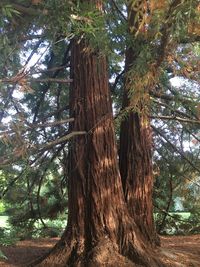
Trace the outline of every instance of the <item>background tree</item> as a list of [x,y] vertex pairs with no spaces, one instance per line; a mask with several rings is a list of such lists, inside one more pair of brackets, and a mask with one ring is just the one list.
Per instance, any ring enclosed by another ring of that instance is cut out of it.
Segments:
[[[125,65],[125,79],[123,103],[122,109],[127,111],[128,114],[122,122],[121,126],[120,155],[120,167],[125,195],[130,210],[144,236],[152,243],[157,243],[152,214],[152,196],[153,180],[152,157],[152,144],[150,120],[149,119],[151,102],[150,98],[155,90],[156,87],[160,87],[160,84],[166,64],[166,60],[169,56],[169,48],[176,49],[181,36],[177,41],[178,27],[180,23],[180,19],[177,23],[177,12],[183,13],[181,19],[186,18],[185,23],[191,23],[186,17],[186,9],[192,11],[192,5],[188,5],[187,1],[183,3],[180,11],[180,1],[174,1],[169,4],[166,0],[159,4],[154,1],[137,1],[129,4],[128,11],[129,41],[127,45]],[[177,26],[176,36],[174,30]],[[195,8],[198,3],[193,3]],[[125,134],[129,138],[124,138]]]

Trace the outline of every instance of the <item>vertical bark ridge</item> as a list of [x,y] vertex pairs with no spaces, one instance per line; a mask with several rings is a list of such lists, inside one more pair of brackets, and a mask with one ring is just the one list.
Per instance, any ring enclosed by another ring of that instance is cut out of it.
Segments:
[[[119,160],[120,170],[125,198],[130,213],[141,232],[144,240],[148,241],[153,245],[159,245],[159,239],[155,229],[153,218],[152,192],[153,186],[152,155],[151,148],[152,150],[152,139],[150,122],[142,110],[146,103],[140,103],[140,111],[130,111],[121,124],[120,135],[120,147]],[[129,72],[134,65],[137,59],[137,52],[134,48],[134,44],[128,47],[127,46],[125,61],[125,74],[123,101],[122,108],[124,109],[131,109],[132,103],[129,90],[131,81],[134,77],[129,77]],[[135,20],[135,12],[130,5],[128,8],[128,24],[130,34],[134,34],[132,29],[137,27]]]
[[[108,75],[106,59],[99,51],[90,49],[89,43],[83,38],[78,40],[74,39],[72,42],[71,61],[71,77],[73,81],[70,93],[70,116],[74,118],[74,122],[70,126],[70,130],[75,131],[83,131],[88,132],[86,136],[75,137],[69,148],[69,179],[68,224],[60,241],[44,259],[38,261],[38,266],[58,266],[62,267],[66,266],[75,267],[131,267],[138,266],[155,267],[162,266],[148,250],[149,249],[141,239],[140,234],[134,222],[129,214],[125,201],[119,169],[117,155],[112,111],[110,94],[108,84]],[[92,1],[95,3],[101,4],[101,1]]]
[[44,260],[37,265],[39,266],[102,267],[102,266],[109,267],[134,267],[136,263],[147,267],[162,266],[155,259],[155,257],[148,252],[148,248],[141,239],[136,226],[129,214],[125,201],[119,172],[116,147],[112,113],[108,84],[107,67],[105,57],[99,56],[93,52],[87,52],[88,43],[83,40],[80,43],[74,40],[71,56],[73,85],[72,86],[70,96],[70,114],[75,120],[71,125],[71,129],[77,131],[86,131],[88,135],[74,138],[69,151],[69,198],[68,225],[60,241]]

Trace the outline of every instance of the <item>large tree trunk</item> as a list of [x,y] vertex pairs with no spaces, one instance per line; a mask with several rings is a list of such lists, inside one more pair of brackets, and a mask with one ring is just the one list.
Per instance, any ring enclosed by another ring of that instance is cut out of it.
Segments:
[[149,241],[153,245],[159,245],[159,239],[155,229],[153,217],[152,195],[153,181],[151,147],[151,130],[148,122],[144,122],[143,117],[135,112],[131,112],[121,124],[120,139],[120,168],[125,198],[129,211],[141,232],[144,240]]
[[150,255],[148,248],[141,239],[139,232],[137,232],[135,224],[129,216],[124,197],[118,165],[110,95],[108,86],[107,67],[105,58],[96,51],[92,52],[89,48],[88,43],[84,40],[78,41],[74,40],[71,56],[71,61],[73,84],[70,95],[70,111],[71,115],[75,120],[71,128],[75,131],[86,131],[87,135],[75,138],[71,144],[69,154],[69,196],[68,225],[60,241],[56,246],[42,262],[38,263],[38,266],[83,266],[88,267],[92,266],[96,267],[111,266],[115,267],[148,266],[163,266],[158,263],[154,256]]
[[[131,81],[134,81],[134,77],[130,77],[130,70],[137,59],[136,49],[133,48],[134,42],[133,45],[127,48],[125,62],[125,76],[123,100],[123,104],[122,108],[128,112],[121,124],[120,135],[120,146],[119,161],[124,193],[126,202],[127,202],[129,211],[141,232],[144,240],[148,241],[153,245],[159,245],[159,239],[155,229],[153,218],[152,193],[153,183],[152,158],[152,138],[150,122],[146,114],[147,107],[147,103],[140,103],[137,107],[137,111],[131,111],[132,105],[132,101],[129,90]],[[135,33],[132,29],[136,27],[135,22],[135,11],[131,10],[131,4],[128,9],[129,17],[128,15],[130,34],[134,35]],[[142,111],[145,107],[145,113]]]
[[73,86],[71,90],[70,103],[70,108],[71,116],[75,118],[72,128],[75,131],[85,131],[88,133],[84,136],[75,138],[71,145],[69,159],[70,163],[69,170],[69,210],[68,225],[60,241],[50,253],[38,266],[83,266],[87,267],[92,266],[96,267],[101,266],[131,266],[135,266],[134,262],[143,266],[160,266],[147,252],[147,248],[136,231],[136,226],[130,217],[125,203],[118,166],[111,103],[108,85],[107,68],[105,58],[96,52],[89,52],[88,45],[83,39],[81,42],[74,41],[71,55]]
[[118,164],[112,113],[110,93],[108,86],[107,66],[105,57],[101,55],[97,49],[95,51],[91,50],[87,41],[83,38],[80,40],[74,40],[72,44],[71,59],[71,66],[73,83],[70,93],[70,115],[75,119],[70,130],[77,131],[85,131],[87,135],[74,138],[69,149],[69,192],[68,225],[60,241],[44,259],[38,261],[38,266],[65,266],[76,267],[80,266],[89,267],[106,267],[157,266],[161,266],[149,251],[149,247],[145,245],[135,224],[130,216],[125,202],[120,174]]

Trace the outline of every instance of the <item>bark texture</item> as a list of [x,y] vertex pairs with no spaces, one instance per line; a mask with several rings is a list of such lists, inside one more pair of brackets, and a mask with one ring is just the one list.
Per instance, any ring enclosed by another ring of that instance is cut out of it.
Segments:
[[74,40],[71,56],[73,86],[71,90],[70,101],[70,115],[75,119],[70,128],[75,131],[86,131],[88,135],[76,137],[71,145],[69,153],[69,214],[67,227],[60,241],[56,246],[43,261],[39,260],[37,266],[64,266],[105,267],[158,266],[163,266],[148,252],[148,249],[140,238],[140,234],[136,229],[136,225],[130,217],[125,203],[121,180],[118,165],[110,95],[108,86],[107,67],[105,57],[99,55],[98,51],[89,51],[87,42],[83,40],[78,42]]
[[130,213],[136,223],[142,234],[144,239],[148,241],[153,245],[159,245],[159,239],[156,233],[153,218],[152,192],[153,184],[152,162],[151,149],[151,131],[150,126],[147,126],[145,121],[143,124],[143,118],[137,113],[131,112],[127,117],[121,124],[120,155],[120,169],[122,180],[124,193],[126,202]]
[[[129,214],[125,200],[119,170],[116,147],[110,94],[108,85],[107,66],[105,57],[101,55],[97,49],[95,51],[91,50],[87,40],[83,39],[73,40],[72,44],[71,59],[71,77],[73,81],[70,93],[70,117],[74,117],[74,121],[71,125],[71,131],[83,131],[88,133],[84,136],[75,137],[69,148],[69,176],[68,225],[60,241],[45,258],[36,262],[37,266],[45,266],[96,267],[122,267],[141,266],[152,267],[162,266],[149,251],[149,247],[145,245],[135,224]],[[101,1],[94,2],[101,9]]]
[[[138,112],[130,111],[121,124],[120,135],[120,146],[119,161],[124,193],[126,202],[127,202],[129,211],[141,232],[144,240],[148,241],[153,245],[159,245],[159,239],[155,229],[153,218],[152,192],[153,186],[152,154],[152,138],[150,122],[147,117],[142,111],[143,103],[140,104],[141,109]],[[123,109],[130,109],[132,104],[129,91],[131,79],[135,78],[129,76],[129,72],[137,58],[137,55],[133,45],[127,48],[125,62],[125,76],[123,100]],[[133,29],[135,25],[135,11],[132,10],[130,5],[129,10],[129,30]]]

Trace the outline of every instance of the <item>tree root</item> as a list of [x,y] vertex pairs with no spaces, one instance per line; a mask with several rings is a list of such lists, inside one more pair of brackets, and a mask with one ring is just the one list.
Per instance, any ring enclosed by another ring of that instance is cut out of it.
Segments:
[[104,238],[96,244],[93,248],[86,252],[83,240],[74,240],[70,242],[70,246],[65,242],[61,241],[44,257],[37,260],[29,265],[27,266],[31,267],[35,266],[40,267],[103,267],[164,267],[165,265],[155,259],[155,255],[149,253],[143,252],[145,254],[137,253],[135,248],[133,253],[123,256],[119,251],[118,246],[114,244],[109,238]]

